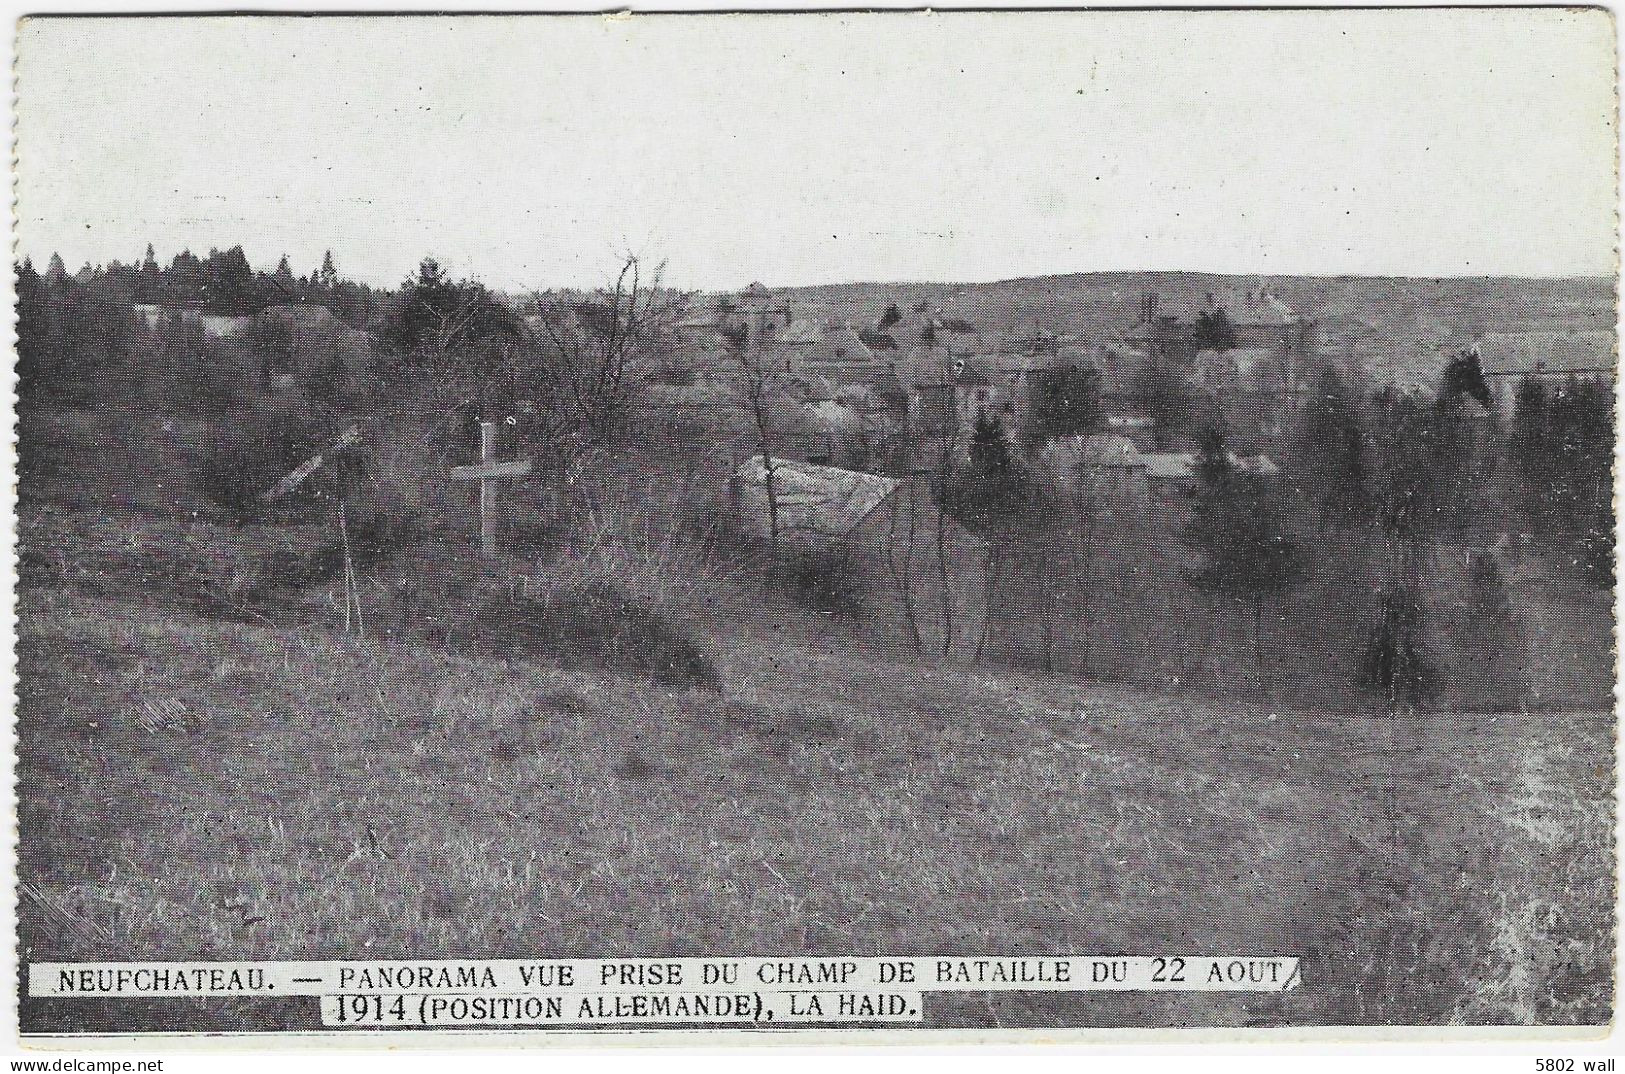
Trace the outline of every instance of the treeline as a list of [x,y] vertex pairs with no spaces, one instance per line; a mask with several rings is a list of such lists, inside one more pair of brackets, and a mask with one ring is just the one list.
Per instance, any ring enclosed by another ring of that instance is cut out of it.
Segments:
[[[354,352],[356,336],[384,316],[391,294],[340,277],[329,253],[320,267],[305,276],[294,276],[285,256],[273,272],[253,272],[240,246],[212,252],[204,259],[183,251],[161,267],[150,248],[139,264],[111,263],[67,273],[58,254],[41,274],[28,259],[15,266],[19,375],[24,399],[80,406],[136,406],[150,401],[176,405],[180,409],[210,411],[267,389],[271,374],[297,368],[319,370],[312,378],[313,398],[330,398],[341,389],[336,370],[357,365],[353,352],[340,359],[332,353],[338,347]],[[303,307],[331,312],[335,324],[328,329],[306,327],[295,346],[275,320],[260,320],[226,340],[206,326],[204,318],[260,318],[267,308]],[[157,312],[137,310],[137,306],[159,306]]]
[[255,271],[240,244],[199,257],[186,249],[174,255],[166,266],[160,264],[150,243],[142,260],[129,264],[115,260],[103,265],[85,265],[70,275],[59,255],[53,254],[44,271],[39,273],[29,259],[16,268],[20,282],[33,286],[42,284],[52,292],[73,292],[84,299],[117,305],[150,304],[222,316],[249,316],[270,306],[318,302],[355,327],[365,327],[379,314],[386,294],[340,276],[330,251],[325,254],[321,265],[304,274],[296,274],[285,254],[271,271]]

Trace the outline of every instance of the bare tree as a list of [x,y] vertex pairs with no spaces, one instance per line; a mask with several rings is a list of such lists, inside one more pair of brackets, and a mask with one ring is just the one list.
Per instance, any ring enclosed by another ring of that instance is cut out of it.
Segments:
[[683,299],[662,287],[663,263],[647,278],[640,258],[626,254],[612,284],[585,297],[535,293],[530,297],[535,313],[525,321],[529,356],[527,372],[538,382],[531,397],[538,405],[539,436],[572,458],[585,451],[611,443],[623,430],[645,375],[653,368],[660,350],[670,342],[672,320]]
[[[917,543],[918,511],[913,483],[904,483],[888,504],[889,525],[885,550],[885,562],[898,595],[915,655],[923,656],[924,648],[919,625],[914,588],[913,567]],[[899,531],[899,495],[907,498],[906,525]],[[901,535],[901,562],[899,562],[899,543]]]
[[770,546],[775,565],[779,554],[780,528],[776,479],[778,464],[775,457],[772,415],[774,404],[781,392],[777,370],[764,356],[757,340],[753,340],[744,326],[724,330],[724,339],[731,357],[738,367],[735,388],[751,417],[757,452],[762,460],[769,521]]
[[935,546],[940,594],[940,608],[942,631],[942,656],[951,655],[955,634],[955,596],[950,575],[947,532],[948,516],[944,506],[950,483],[953,479],[957,425],[956,421],[953,433],[943,439],[934,476],[933,501],[936,509]]

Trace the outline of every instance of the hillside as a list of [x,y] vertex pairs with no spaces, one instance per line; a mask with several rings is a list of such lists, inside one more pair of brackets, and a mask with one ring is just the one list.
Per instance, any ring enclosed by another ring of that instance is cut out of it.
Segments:
[[[1606,1020],[1611,946],[1604,923],[1610,825],[1607,716],[1429,714],[1395,721],[1158,699],[1135,691],[957,670],[900,669],[844,653],[778,645],[717,651],[728,686],[721,695],[528,663],[473,660],[319,634],[233,625],[35,590],[22,601],[22,874],[40,894],[22,905],[22,960],[183,959],[581,957],[746,953],[1281,952],[1304,958],[1304,988],[1281,996],[1170,995],[942,997],[932,1002],[930,1025],[1235,1025]],[[207,1008],[221,1030],[311,1025],[305,1006],[259,1002]],[[26,1000],[24,1025],[93,1027],[111,1011]],[[161,1029],[167,1007],[123,1011],[136,1024]]]

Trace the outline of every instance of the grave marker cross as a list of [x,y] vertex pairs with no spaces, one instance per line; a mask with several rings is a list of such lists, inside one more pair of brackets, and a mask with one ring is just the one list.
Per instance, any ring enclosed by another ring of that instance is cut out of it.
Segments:
[[495,458],[495,422],[481,422],[481,461],[478,465],[454,467],[450,473],[454,480],[478,480],[480,484],[480,534],[482,554],[489,557],[496,554],[496,483],[499,479],[528,475],[532,470],[532,461],[527,459],[499,463]]

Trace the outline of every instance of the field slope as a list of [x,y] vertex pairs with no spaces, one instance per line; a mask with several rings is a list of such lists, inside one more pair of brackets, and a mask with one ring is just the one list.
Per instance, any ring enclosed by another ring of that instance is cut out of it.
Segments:
[[[1301,956],[1305,986],[1284,996],[1008,995],[933,998],[932,1025],[1242,1025],[1437,1022],[1605,1023],[1611,1015],[1611,876],[1613,720],[1604,714],[1357,716],[1160,698],[1128,690],[955,669],[919,669],[783,644],[717,649],[723,692],[676,691],[645,681],[346,639],[325,631],[230,624],[47,588],[24,589],[20,609],[21,960],[821,954],[1247,953]],[[24,1000],[24,1030],[119,1028],[314,1026],[309,1004],[71,1004]]]

